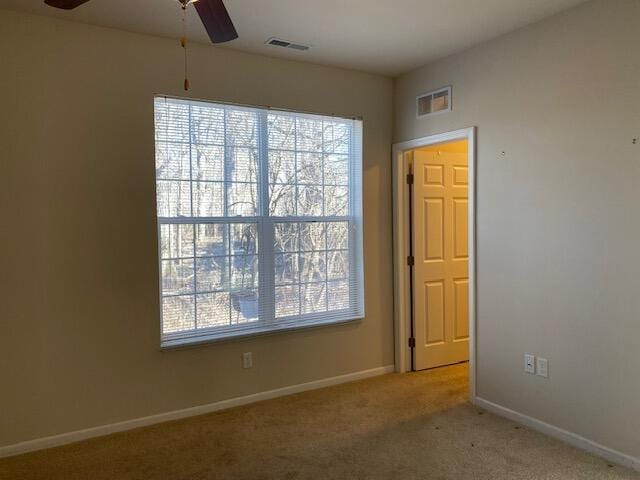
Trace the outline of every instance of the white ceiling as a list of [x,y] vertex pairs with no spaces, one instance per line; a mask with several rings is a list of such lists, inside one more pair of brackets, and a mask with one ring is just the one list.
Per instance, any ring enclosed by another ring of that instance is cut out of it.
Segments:
[[[343,67],[393,76],[407,71],[580,4],[586,0],[224,0],[240,38],[223,45],[228,48],[309,62]],[[48,7],[40,0],[2,0],[2,7],[136,32],[177,38],[181,35],[180,10],[176,0],[94,0],[69,12]],[[311,50],[304,52],[265,45],[267,38],[275,37],[312,46]],[[208,38],[192,6],[189,21],[189,35],[194,41],[207,42]]]

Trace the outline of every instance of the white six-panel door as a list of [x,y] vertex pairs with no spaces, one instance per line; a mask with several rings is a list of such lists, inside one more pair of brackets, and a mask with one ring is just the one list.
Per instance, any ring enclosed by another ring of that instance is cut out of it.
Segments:
[[415,343],[414,354],[414,365],[417,370],[436,367],[469,360],[468,275],[468,164],[465,141],[463,145],[452,144],[414,151],[413,160],[414,183],[413,188],[413,244],[414,266],[413,270],[414,330]]

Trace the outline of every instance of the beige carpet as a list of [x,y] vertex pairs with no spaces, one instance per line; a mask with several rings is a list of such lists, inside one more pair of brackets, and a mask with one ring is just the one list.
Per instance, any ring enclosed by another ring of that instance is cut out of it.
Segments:
[[349,384],[308,392],[206,415],[135,430],[48,450],[0,460],[0,479],[24,480],[37,479],[57,480],[208,479],[438,479],[525,479],[565,480],[578,479],[640,479],[640,475],[585,453],[471,406],[467,401],[467,365],[458,365],[425,372],[401,375],[388,375]]

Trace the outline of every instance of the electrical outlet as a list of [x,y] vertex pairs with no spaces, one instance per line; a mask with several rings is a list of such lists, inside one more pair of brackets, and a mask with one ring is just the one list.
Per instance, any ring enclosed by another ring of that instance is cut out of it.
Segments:
[[536,366],[537,373],[536,374],[542,377],[547,378],[548,378],[548,360],[545,358],[538,357],[537,359]]
[[524,357],[524,370],[526,373],[535,374],[535,356],[530,354],[525,354]]
[[245,369],[252,368],[253,364],[252,356],[252,352],[247,352],[243,353],[243,368]]

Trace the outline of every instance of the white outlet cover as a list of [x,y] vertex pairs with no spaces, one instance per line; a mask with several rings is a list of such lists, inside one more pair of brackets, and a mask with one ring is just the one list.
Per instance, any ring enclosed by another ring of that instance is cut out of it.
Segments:
[[536,364],[536,360],[534,355],[528,354],[524,354],[524,370],[526,373],[535,374]]
[[537,360],[536,365],[537,375],[542,376],[540,377],[548,378],[548,360],[545,358],[538,357]]
[[252,359],[252,352],[247,352],[243,354],[243,368],[245,369],[252,368],[253,364]]

